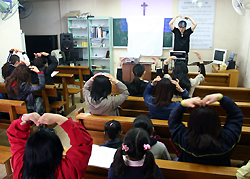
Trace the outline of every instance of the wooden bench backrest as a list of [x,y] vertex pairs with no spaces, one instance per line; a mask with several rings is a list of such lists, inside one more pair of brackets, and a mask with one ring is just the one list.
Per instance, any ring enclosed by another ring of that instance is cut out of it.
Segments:
[[[59,73],[57,74],[53,77],[54,84],[55,83],[62,83],[71,84],[75,84],[75,82],[74,75],[72,74],[67,74]],[[63,80],[65,79],[66,81],[64,82]]]
[[228,87],[210,86],[204,86],[200,85],[195,88],[195,90],[193,96],[198,96],[202,98],[209,94],[217,93],[221,93],[225,96],[227,96],[234,100],[234,101],[245,102],[250,102],[250,88],[232,87]]
[[[238,168],[234,167],[215,166],[209,165],[196,164],[192,163],[180,162],[165,160],[155,159],[156,164],[158,165],[162,173],[164,178],[169,179],[212,179],[210,178],[217,179],[236,179],[236,175]],[[108,169],[95,166],[88,166],[84,177],[88,179],[103,179],[107,178],[108,174]]]
[[[147,106],[145,104],[143,97],[137,97],[129,96],[120,106],[119,112],[121,116],[128,116],[135,117],[141,114],[149,115],[149,110]],[[236,103],[241,109],[244,116],[244,125],[250,126],[250,102],[236,102]],[[216,110],[220,117],[222,123],[225,123],[227,114],[226,115],[226,111],[220,106],[219,102],[216,102],[210,105]],[[188,109],[184,114],[183,121],[188,121],[189,116],[192,109]],[[181,99],[172,99],[172,101],[181,101]]]
[[[135,117],[112,116],[106,116],[92,115],[88,113],[81,113],[76,116],[76,121],[80,122],[88,131],[92,137],[93,139],[94,144],[100,145],[105,142],[103,132],[105,123],[111,120],[116,120],[120,122],[122,126],[123,133],[121,137],[122,138],[123,138],[127,131],[131,129],[132,129],[132,124],[135,118]],[[244,159],[249,158],[250,158],[250,143],[249,139],[250,135],[250,127],[243,126],[242,131],[240,142],[234,150],[232,157],[232,159],[246,160]],[[156,134],[160,136],[161,137],[157,139],[164,143],[167,147],[170,153],[175,153],[174,149],[168,139],[172,136],[171,135],[169,131],[168,122],[167,120],[162,120],[152,119],[152,120]],[[183,124],[187,126],[187,122],[183,122]]]
[[[230,73],[206,73],[206,76],[204,81],[200,83],[202,84],[200,85],[211,86],[223,86],[227,87],[230,86],[230,82],[231,78],[230,80],[231,76]],[[191,78],[195,79],[194,78],[200,73],[196,72],[189,72],[188,75],[189,80]],[[156,72],[152,72],[152,76],[151,74],[152,80],[156,77]],[[169,74],[172,75],[172,73],[170,70]]]
[[75,67],[65,66],[59,65],[58,67],[57,65],[56,71],[59,71],[59,73],[70,74],[80,74],[79,71],[81,71],[81,74],[84,75],[88,75],[90,74],[89,67],[87,66],[73,66]]

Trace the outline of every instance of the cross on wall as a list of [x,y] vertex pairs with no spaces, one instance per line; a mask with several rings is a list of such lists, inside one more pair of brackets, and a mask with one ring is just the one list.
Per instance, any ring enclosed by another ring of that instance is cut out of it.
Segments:
[[144,1],[143,4],[140,6],[143,7],[143,16],[145,16],[145,11],[147,6],[148,6]]

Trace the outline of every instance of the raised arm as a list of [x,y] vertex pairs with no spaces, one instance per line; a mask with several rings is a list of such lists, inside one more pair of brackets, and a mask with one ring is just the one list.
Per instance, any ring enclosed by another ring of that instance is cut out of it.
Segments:
[[39,86],[35,85],[29,86],[30,88],[29,90],[25,90],[30,93],[31,93],[42,90],[45,88],[45,80],[44,73],[43,71],[39,71],[37,67],[35,66],[30,66],[29,68],[33,71],[37,73],[38,77],[39,84],[37,85]]
[[51,74],[54,70],[55,72],[56,67],[57,69],[58,63],[58,62],[56,58],[54,57],[56,56],[52,56],[48,54],[47,57],[49,64],[46,71],[46,74]]
[[125,83],[123,79],[122,70],[122,66],[124,62],[127,58],[128,57],[123,57],[125,58],[119,59],[119,62],[117,70],[117,79],[123,83]]
[[59,170],[57,178],[73,178],[82,179],[86,170],[91,153],[93,140],[89,134],[86,130],[80,123],[74,122],[71,118],[67,119],[67,118],[57,114],[46,113],[39,119],[38,123],[50,125],[55,123],[61,126],[68,135],[70,139],[70,142],[71,148],[68,150],[64,159],[62,159],[60,166],[55,170]]
[[204,63],[202,59],[200,54],[196,51],[193,51],[196,55],[199,60],[200,73],[201,73],[205,78],[206,74]]
[[224,96],[221,94],[214,94],[210,95],[207,95],[203,100],[203,106],[206,105],[208,105],[216,101],[219,101],[221,106],[225,111],[226,109],[227,117],[224,127],[223,125],[223,128],[221,136],[225,142],[229,145],[233,146],[240,138],[241,131],[244,117],[241,110],[233,100],[226,96]]
[[194,31],[195,27],[196,29],[197,24],[192,18],[188,16],[184,16],[185,19],[189,19],[192,23],[194,25],[191,26],[191,30]]
[[159,59],[155,57],[151,57],[152,60],[154,61],[157,73],[157,76],[160,76],[162,78],[163,77],[162,68],[159,67],[159,62],[158,64]]
[[126,85],[116,79],[111,75],[109,74],[105,74],[105,76],[109,78],[111,82],[115,84],[118,89],[120,93],[120,94],[114,97],[114,108],[116,108],[120,105],[128,98],[129,94],[128,90]]
[[173,24],[175,20],[179,17],[182,18],[182,15],[179,15],[175,16],[169,23],[169,27],[170,25],[171,30],[173,30],[175,26]]
[[18,119],[14,120],[11,124],[9,128],[7,129],[7,133],[10,145],[11,145],[11,155],[12,153],[11,161],[14,173],[13,174],[13,178],[19,178],[20,175],[21,177],[22,171],[23,161],[23,157],[25,149],[26,142],[30,135],[30,121],[32,121],[37,124],[38,119],[40,116],[39,114],[35,113],[28,113],[30,114],[25,114]]

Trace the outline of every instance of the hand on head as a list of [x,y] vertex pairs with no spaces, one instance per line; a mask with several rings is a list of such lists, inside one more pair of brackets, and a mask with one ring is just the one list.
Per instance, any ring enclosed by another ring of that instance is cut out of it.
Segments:
[[171,80],[171,84],[172,83],[176,86],[176,90],[180,92],[183,92],[184,91],[179,84],[179,80],[177,79],[175,80]]
[[115,78],[110,74],[106,73],[108,74],[103,75],[107,77],[108,77],[111,82],[115,84],[118,82],[116,78]]
[[33,71],[37,73],[40,72],[36,66],[29,66],[29,68],[32,72]]
[[22,118],[22,122],[19,124],[23,125],[27,124],[32,121],[33,122],[37,125],[35,126],[41,126],[39,125],[45,124],[50,125],[56,123],[59,125],[60,125],[66,121],[69,120],[65,117],[57,114],[48,113],[44,113],[41,117],[38,113],[33,112],[35,113],[24,114]]
[[215,102],[219,100],[221,98],[221,94],[210,94],[212,95],[208,95],[203,98],[203,99],[202,101],[200,97],[195,97],[187,99],[181,102],[185,105],[183,106],[194,108],[195,106],[196,105],[205,107],[205,106]]
[[43,55],[40,53],[34,53],[35,58],[41,57]]
[[157,82],[161,81],[162,78],[159,76],[157,76],[151,83],[152,86],[154,86],[158,83]]

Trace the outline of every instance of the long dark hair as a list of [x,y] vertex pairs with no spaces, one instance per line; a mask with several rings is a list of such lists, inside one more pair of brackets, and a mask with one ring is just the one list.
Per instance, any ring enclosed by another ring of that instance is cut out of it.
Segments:
[[160,107],[167,106],[171,103],[171,100],[173,96],[174,92],[174,86],[168,78],[162,78],[162,80],[158,82],[156,87],[155,98],[153,99],[153,103],[156,107]]
[[103,75],[98,75],[100,76],[96,76],[93,82],[90,95],[94,101],[98,102],[101,98],[107,98],[108,95],[111,94],[111,81],[110,83],[109,78]]
[[148,132],[148,135],[151,136],[152,134],[153,128],[153,124],[151,120],[147,115],[143,114],[140,114],[142,115],[137,116],[135,120],[133,122],[133,128],[141,128]]
[[[178,61],[175,63],[175,67],[173,71],[173,78],[174,80],[178,79],[179,80],[179,84],[182,88],[183,89],[187,89],[185,90],[190,91],[191,86],[190,82],[188,78],[188,69],[186,63]],[[179,94],[178,90],[177,92],[176,90],[175,93]]]
[[189,139],[188,139],[191,146],[191,147],[195,148],[204,149],[208,147],[212,144],[216,146],[220,146],[220,142],[219,139],[218,139],[221,133],[221,122],[219,116],[212,106],[206,106],[204,107],[198,107],[194,109],[191,111],[188,123],[188,129],[187,131]]
[[[145,154],[145,158],[144,163],[141,169],[141,173],[143,174],[145,179],[154,179],[155,177],[156,170],[156,166],[153,154],[148,150],[144,150],[143,144],[150,144],[150,140],[147,132],[143,129],[139,128],[134,128],[136,129],[132,129],[127,132],[124,138],[124,145],[125,145],[130,148],[129,149],[125,154],[126,154],[131,158],[135,159],[136,160],[142,160]],[[113,164],[112,162],[111,166],[114,170],[115,176],[118,178],[123,175],[125,175],[128,170],[128,166],[125,163],[123,159],[123,152],[121,147],[119,148],[118,148],[115,154]]]
[[41,129],[37,131],[29,137],[27,141],[23,158],[23,162],[22,179],[54,179],[54,175],[55,169],[60,163],[62,159],[63,147],[59,138],[56,134],[54,130],[50,128],[45,128],[47,129]]
[[13,67],[14,65],[17,61],[20,62],[20,59],[18,55],[13,54],[13,55],[10,56],[9,61],[5,63],[2,67],[2,75],[5,80],[8,76],[10,76],[10,68],[11,64]]
[[[6,78],[6,82],[5,86],[7,91],[7,93],[18,96],[19,92],[19,88],[22,83],[25,82],[26,82],[31,85],[31,76],[30,69],[25,65],[18,65],[13,71],[11,75],[10,76]],[[14,86],[13,84],[14,82],[15,84]],[[13,85],[13,87],[11,86]]]
[[130,95],[135,96],[133,95],[138,95],[140,92],[140,78],[143,74],[145,70],[145,69],[144,65],[137,63],[139,64],[136,64],[133,68],[134,79],[133,80],[130,84],[130,88],[133,90],[129,91]]
[[112,121],[108,121],[104,126],[104,131],[106,135],[107,133],[108,138],[112,140],[114,140],[120,136],[122,129],[120,122],[115,120],[110,120]]

